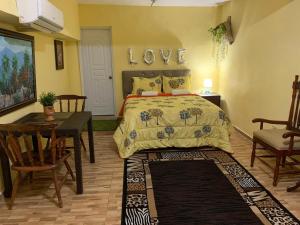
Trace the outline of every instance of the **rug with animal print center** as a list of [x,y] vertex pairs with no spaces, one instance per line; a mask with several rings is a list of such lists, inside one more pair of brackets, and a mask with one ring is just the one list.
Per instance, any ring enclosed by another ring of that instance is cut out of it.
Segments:
[[300,225],[299,220],[295,217],[278,201],[242,166],[229,154],[223,151],[212,149],[177,150],[158,151],[138,153],[132,156],[125,161],[125,172],[122,217],[122,225],[227,225],[253,225],[260,224],[269,225],[273,224],[280,225]]

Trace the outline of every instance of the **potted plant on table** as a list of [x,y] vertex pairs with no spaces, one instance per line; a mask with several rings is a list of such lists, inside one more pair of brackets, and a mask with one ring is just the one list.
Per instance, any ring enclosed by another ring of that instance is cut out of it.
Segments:
[[56,96],[54,92],[46,92],[48,93],[42,92],[39,99],[39,102],[43,105],[44,109],[44,112],[46,119],[44,120],[49,121],[53,121],[54,119],[54,114],[55,112],[53,104],[57,101]]

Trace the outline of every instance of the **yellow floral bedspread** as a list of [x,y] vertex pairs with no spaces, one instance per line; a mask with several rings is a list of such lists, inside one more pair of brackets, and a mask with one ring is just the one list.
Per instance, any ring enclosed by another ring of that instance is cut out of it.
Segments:
[[139,150],[147,149],[171,147],[188,147],[211,146],[219,148],[233,154],[229,141],[229,130],[231,126],[226,114],[217,106],[199,96],[193,95],[188,95],[184,96],[166,96],[144,97],[128,98],[125,103],[124,108],[124,118],[115,132],[113,137],[118,147],[121,158],[127,158]]

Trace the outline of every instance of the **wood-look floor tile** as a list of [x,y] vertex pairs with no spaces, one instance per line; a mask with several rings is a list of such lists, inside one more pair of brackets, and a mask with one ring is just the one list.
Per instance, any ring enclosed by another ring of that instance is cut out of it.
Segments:
[[[62,188],[62,195],[64,207],[61,209],[56,206],[57,198],[53,198],[54,190],[53,185],[49,179],[49,174],[35,175],[34,181],[31,185],[26,179],[19,189],[13,210],[7,210],[6,200],[1,197],[0,202],[0,224],[19,225],[46,225],[50,224],[73,225],[119,225],[120,221],[122,205],[123,165],[123,160],[118,157],[117,148],[112,139],[112,132],[95,132],[95,150],[96,164],[89,164],[88,153],[82,153],[83,169],[84,194],[80,195],[75,195],[75,183],[69,178]],[[256,159],[254,168],[250,168],[251,143],[248,139],[237,132],[233,131],[231,137],[231,144],[235,152],[234,157],[260,182],[297,217],[300,218],[300,189],[290,193],[286,192],[286,187],[293,184],[300,179],[300,175],[285,176],[281,178],[277,187],[272,186],[273,171]],[[86,133],[84,137],[86,144],[88,143]],[[63,166],[60,172],[65,172]],[[70,160],[72,167],[74,166],[72,160]]]

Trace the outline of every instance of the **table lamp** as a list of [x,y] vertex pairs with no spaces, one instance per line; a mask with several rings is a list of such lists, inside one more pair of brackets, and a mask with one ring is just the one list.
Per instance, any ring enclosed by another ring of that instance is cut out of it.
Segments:
[[204,93],[206,94],[210,94],[211,93],[212,85],[212,79],[204,79],[203,86],[204,84]]

